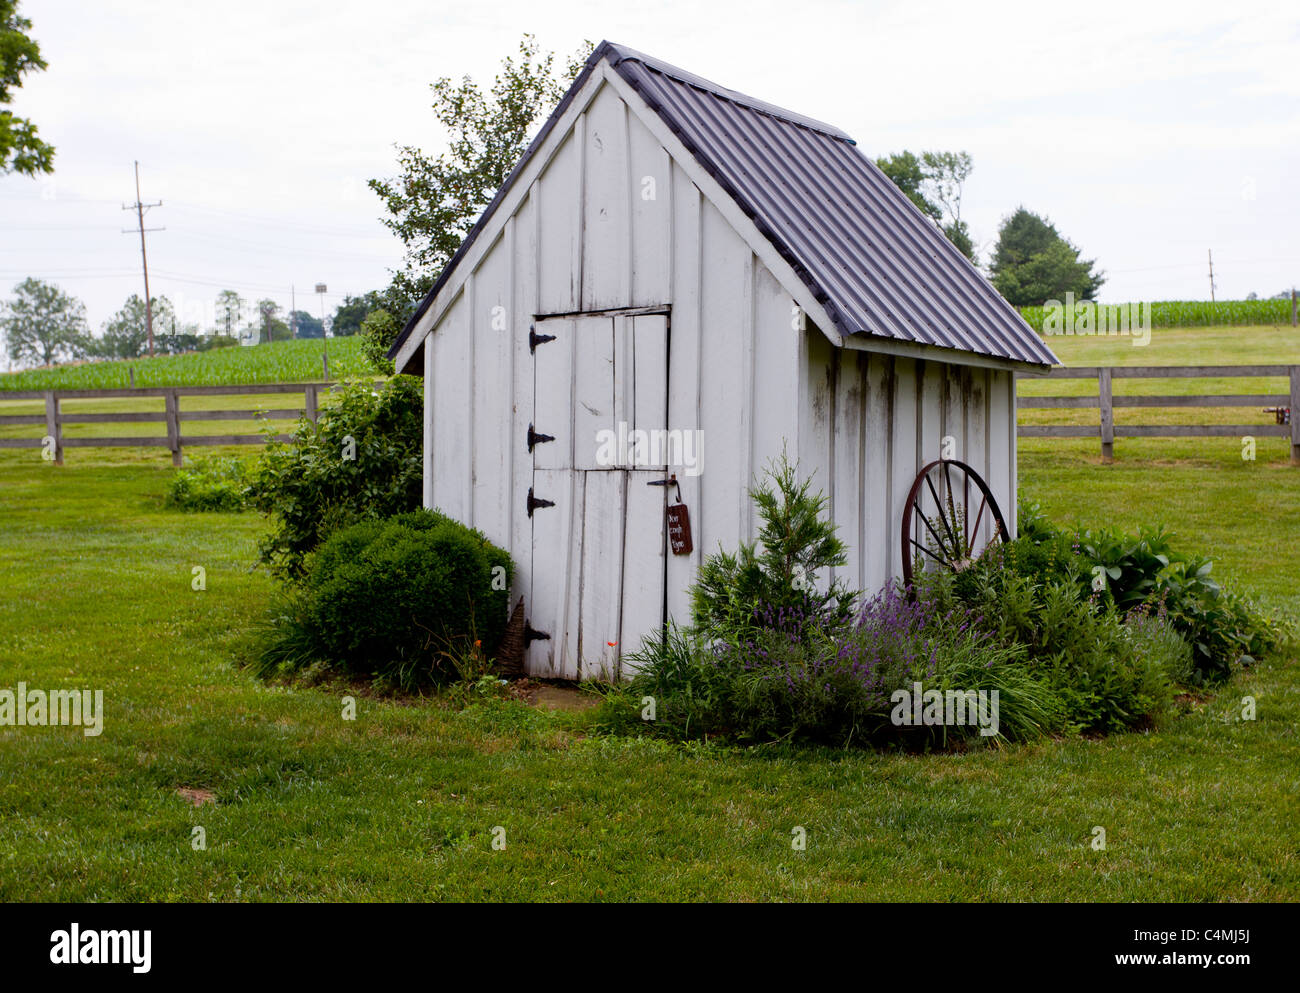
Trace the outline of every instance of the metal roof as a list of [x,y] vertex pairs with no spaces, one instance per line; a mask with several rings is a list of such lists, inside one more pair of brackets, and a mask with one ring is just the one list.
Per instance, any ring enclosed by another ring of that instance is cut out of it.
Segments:
[[841,130],[729,90],[623,46],[603,41],[440,277],[389,353],[395,354],[451,274],[532,153],[540,146],[574,95],[603,58],[641,96],[707,172],[720,184],[807,286],[843,335],[876,337],[1042,365],[1057,364],[1054,354],[987,280]]

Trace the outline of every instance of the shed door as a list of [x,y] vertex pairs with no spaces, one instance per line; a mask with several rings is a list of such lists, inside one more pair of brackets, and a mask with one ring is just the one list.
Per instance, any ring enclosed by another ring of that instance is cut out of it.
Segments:
[[533,330],[534,402],[531,494],[518,494],[532,509],[532,602],[528,606],[528,627],[550,638],[533,637],[528,646],[528,671],[534,675],[573,678],[614,677],[622,673],[621,656],[639,649],[642,637],[664,625],[666,486],[666,465],[647,465],[648,458],[666,458],[665,447],[637,446],[638,433],[667,430],[668,321],[663,315],[630,316],[583,316],[538,320]]

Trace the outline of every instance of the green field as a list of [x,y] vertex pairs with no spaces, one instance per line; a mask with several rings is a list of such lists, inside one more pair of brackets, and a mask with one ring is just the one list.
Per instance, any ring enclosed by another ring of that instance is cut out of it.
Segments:
[[361,351],[361,338],[353,336],[326,341],[306,339],[245,347],[235,346],[196,353],[129,360],[90,362],[0,374],[0,391],[127,388],[131,385],[130,372],[134,369],[136,387],[185,386],[321,381],[325,378],[322,357],[327,345],[331,380],[373,374]]
[[[1104,319],[1134,321],[1156,328],[1201,328],[1217,326],[1271,325],[1288,327],[1291,323],[1292,307],[1290,299],[1270,299],[1265,300],[1211,301],[1160,301],[1143,303],[1097,304],[1093,314],[1100,314],[1103,307],[1114,308]],[[1043,332],[1046,320],[1066,321],[1064,307],[1054,308],[1027,306],[1018,308],[1022,317],[1039,333]],[[1076,318],[1083,316],[1076,305]]]
[[[88,739],[76,728],[0,728],[0,900],[941,900],[1292,901],[1300,898],[1300,825],[1294,816],[1300,695],[1297,660],[1269,660],[1201,699],[1188,700],[1152,733],[1064,739],[957,754],[917,755],[780,747],[745,749],[604,736],[587,713],[552,713],[498,700],[452,711],[436,701],[374,697],[361,688],[265,685],[232,665],[271,600],[272,582],[251,567],[263,523],[257,515],[182,514],[161,506],[171,471],[165,450],[74,451],[63,468],[41,462],[36,451],[0,451],[0,687],[103,688],[106,711],[104,734]],[[1022,491],[1060,519],[1118,525],[1162,521],[1179,533],[1179,547],[1213,552],[1223,577],[1278,609],[1300,617],[1300,471],[1276,462],[1241,463],[1198,443],[1181,455],[1143,462],[1130,452],[1109,467],[1065,441],[1021,445]],[[178,790],[210,790],[217,803],[196,808]],[[1245,694],[1258,700],[1258,720],[1237,719]],[[357,720],[341,719],[343,694],[358,695]],[[206,591],[190,588],[195,565],[206,569]],[[796,826],[807,831],[807,851],[790,848]],[[1105,852],[1089,845],[1098,825],[1107,831]],[[206,831],[206,850],[192,848],[194,826]],[[493,828],[505,829],[506,850],[492,848]]]

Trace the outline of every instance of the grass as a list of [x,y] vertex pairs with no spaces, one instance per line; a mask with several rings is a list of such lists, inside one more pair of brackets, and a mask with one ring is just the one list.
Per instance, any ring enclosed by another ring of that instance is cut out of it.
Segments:
[[[1300,829],[1292,815],[1300,741],[1300,681],[1295,661],[1271,660],[1166,719],[1156,732],[937,755],[908,755],[781,747],[749,750],[602,736],[588,713],[549,713],[498,700],[454,712],[429,701],[380,698],[342,687],[267,686],[231,665],[274,592],[268,577],[250,568],[263,522],[253,514],[182,514],[161,505],[170,471],[165,451],[77,450],[63,468],[41,463],[36,451],[0,451],[0,687],[103,688],[107,713],[103,735],[86,739],[77,728],[0,728],[0,900],[918,900],[1279,901],[1300,899]],[[1192,548],[1214,551],[1224,576],[1260,593],[1270,605],[1300,616],[1300,486],[1296,470],[1189,452],[1185,460],[1096,466],[1086,452],[1050,443],[1020,449],[1023,490],[1060,518],[1119,524],[1162,519]],[[210,790],[217,804],[195,808],[177,790]],[[357,695],[357,720],[341,719],[343,693]],[[1258,700],[1258,720],[1237,720],[1247,694]],[[190,589],[194,565],[206,568],[206,591]],[[1090,848],[1096,825],[1108,832],[1105,852]],[[191,848],[193,826],[206,829],[206,851]],[[795,827],[807,830],[807,851],[790,847]],[[505,828],[506,850],[491,847],[496,827]]]
[[[1300,365],[1300,328],[1253,326],[1155,329],[1148,345],[1142,347],[1123,337],[1054,336],[1044,339],[1066,366]],[[1267,405],[1236,407],[1148,408],[1118,407],[1114,409],[1115,425],[1206,424],[1274,425],[1274,415],[1264,412],[1264,406],[1288,406],[1289,380],[1285,377],[1241,378],[1197,378],[1113,379],[1113,395],[1267,394],[1279,398]],[[1155,467],[1162,474],[1172,466],[1194,467],[1210,465],[1248,474],[1282,468],[1289,462],[1289,443],[1287,438],[1256,436],[1254,461],[1244,461],[1241,438],[1116,438],[1114,449],[1116,464]],[[1065,460],[1059,464],[1100,465],[1100,442],[1096,439],[1021,439],[1020,452]],[[1096,396],[1096,379],[1054,379],[1025,377],[1018,380],[1019,396]],[[1020,424],[1099,424],[1098,409],[1031,408],[1019,411]]]
[[[247,347],[236,346],[195,353],[130,360],[89,362],[0,374],[0,391],[127,388],[131,385],[130,370],[134,369],[136,387],[223,385],[282,382],[316,382],[324,380],[322,360],[323,344],[320,340],[302,339]],[[374,374],[361,351],[361,338],[354,336],[328,340],[330,379]]]

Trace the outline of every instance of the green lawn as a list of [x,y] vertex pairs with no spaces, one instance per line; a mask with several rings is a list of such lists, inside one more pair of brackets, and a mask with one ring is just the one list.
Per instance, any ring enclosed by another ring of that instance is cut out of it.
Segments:
[[[496,700],[455,712],[432,702],[358,696],[356,721],[341,718],[342,687],[266,686],[231,664],[273,595],[273,583],[251,567],[262,522],[256,515],[180,514],[161,507],[171,470],[165,451],[74,450],[63,468],[40,462],[38,451],[0,451],[0,688],[103,688],[106,710],[103,735],[88,739],[76,728],[0,728],[0,900],[678,900],[1295,900],[1300,898],[1300,823],[1294,818],[1296,770],[1300,765],[1300,667],[1271,659],[1166,719],[1156,731],[941,755],[906,755],[783,747],[747,750],[602,736],[587,713],[551,713]],[[1188,548],[1214,552],[1222,575],[1277,608],[1300,617],[1300,469],[1189,450],[1184,457],[1097,466],[1094,454],[1059,442],[1021,447],[1022,490],[1059,518],[1101,524],[1164,521]],[[218,802],[196,809],[179,789],[209,789]],[[1238,720],[1244,695],[1257,699],[1258,720]],[[192,567],[206,569],[206,591],[191,590]],[[807,851],[791,850],[795,827],[807,830]],[[191,848],[194,826],[206,829],[206,851]],[[1095,826],[1106,829],[1106,851],[1091,848]],[[505,830],[505,850],[491,847],[496,827]]]
[[[38,463],[35,452],[0,452],[0,686],[104,689],[105,732],[88,739],[77,729],[0,728],[0,900],[677,899],[1283,900],[1300,897],[1300,828],[1292,815],[1300,703],[1295,666],[1264,665],[1150,734],[1065,740],[957,755],[914,756],[793,749],[747,751],[602,737],[583,725],[589,718],[496,701],[454,713],[433,703],[360,698],[355,722],[341,720],[341,689],[267,687],[232,667],[231,658],[273,592],[267,577],[249,569],[261,523],[255,515],[185,515],[161,509],[168,472],[165,454],[85,452],[64,468]],[[1249,512],[1186,517],[1191,498],[1167,507],[1187,537],[1235,552],[1226,569],[1294,608],[1299,514],[1273,516],[1268,541],[1290,548],[1270,565],[1258,564],[1240,529]],[[1137,513],[1131,502],[1143,483],[1112,469],[1089,485],[1086,468],[1024,458],[1026,487],[1061,511],[1103,521]],[[218,804],[195,809],[176,790],[211,789]],[[1233,719],[1245,693],[1259,699],[1258,721]],[[1270,492],[1277,501],[1296,488],[1289,475],[1273,473]],[[807,852],[790,850],[796,825],[808,831]],[[194,565],[206,568],[207,590],[190,590]],[[1089,847],[1095,825],[1107,829],[1107,851]],[[190,847],[195,824],[206,829],[207,850]],[[505,827],[506,850],[492,850],[492,828]],[[1242,487],[1225,478],[1224,498],[1242,498]]]

